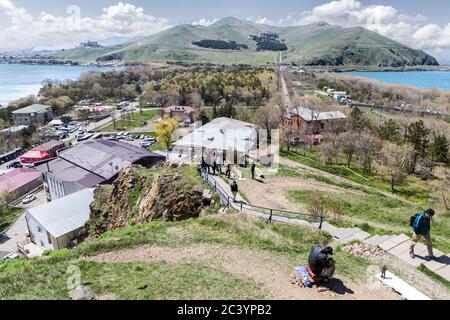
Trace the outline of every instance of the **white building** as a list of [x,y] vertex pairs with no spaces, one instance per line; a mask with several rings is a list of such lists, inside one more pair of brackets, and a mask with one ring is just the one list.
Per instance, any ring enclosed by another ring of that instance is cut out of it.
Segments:
[[207,124],[195,130],[195,131],[179,140],[175,144],[174,152],[186,155],[190,154],[201,155],[206,153],[210,155],[215,154],[214,157],[220,154],[243,160],[245,155],[257,147],[258,129],[255,125],[237,120],[226,118],[216,118]]
[[81,191],[34,208],[27,209],[26,218],[31,242],[37,246],[45,250],[59,250],[67,247],[72,240],[78,237],[85,224],[89,219],[90,215],[90,205],[93,200],[93,189],[85,189]]

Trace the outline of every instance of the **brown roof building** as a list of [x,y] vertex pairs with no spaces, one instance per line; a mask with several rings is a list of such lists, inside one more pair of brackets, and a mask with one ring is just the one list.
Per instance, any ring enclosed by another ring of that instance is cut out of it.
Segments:
[[188,106],[172,106],[162,109],[162,117],[167,116],[173,118],[178,118],[180,121],[193,123],[195,121],[198,110],[192,107]]

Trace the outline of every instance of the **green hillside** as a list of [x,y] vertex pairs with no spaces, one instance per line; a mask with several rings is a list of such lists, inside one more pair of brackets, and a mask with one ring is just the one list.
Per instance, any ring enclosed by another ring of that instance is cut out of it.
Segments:
[[[276,59],[278,51],[257,51],[257,44],[248,36],[271,31],[279,36],[279,41],[284,43],[288,48],[287,61],[307,65],[325,65],[340,66],[344,65],[385,66],[394,67],[424,65],[437,65],[437,60],[422,51],[412,49],[378,34],[360,27],[352,28],[344,28],[323,23],[318,23],[305,26],[279,27],[257,24],[251,22],[230,17],[221,20],[214,24],[207,27],[203,26],[181,25],[150,36],[134,42],[125,46],[117,46],[94,50],[73,49],[53,54],[58,58],[84,62],[94,62],[99,58],[104,61],[112,60],[133,61],[168,61],[203,62],[219,64],[235,64],[239,63],[260,65],[273,63]],[[192,44],[202,40],[221,40],[247,46],[249,49],[233,50],[220,50],[200,47]]]

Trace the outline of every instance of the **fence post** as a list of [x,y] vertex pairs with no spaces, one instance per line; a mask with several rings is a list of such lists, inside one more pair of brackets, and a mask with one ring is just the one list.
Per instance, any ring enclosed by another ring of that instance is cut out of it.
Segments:
[[323,222],[323,216],[320,216],[320,221],[319,230],[323,229],[322,228]]
[[243,203],[241,200],[240,205],[240,211],[244,210],[243,209]]

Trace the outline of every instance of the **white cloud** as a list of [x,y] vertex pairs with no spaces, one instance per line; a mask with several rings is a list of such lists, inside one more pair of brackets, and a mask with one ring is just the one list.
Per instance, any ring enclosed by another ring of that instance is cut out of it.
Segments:
[[218,20],[217,18],[213,19],[209,19],[203,18],[204,19],[200,19],[193,22],[192,25],[205,26],[209,26],[217,22]]
[[34,47],[72,47],[83,41],[90,40],[100,40],[108,37],[121,35],[126,36],[143,36],[153,34],[171,27],[166,18],[156,17],[146,14],[143,8],[127,3],[119,3],[103,9],[102,15],[95,17],[83,17],[80,12],[80,8],[76,6],[70,6],[67,11],[68,16],[56,16],[42,11],[39,16],[34,17],[27,12],[25,8],[18,7],[10,0],[0,0],[0,9],[11,21],[11,25],[5,29],[0,30],[0,49],[20,49]]

